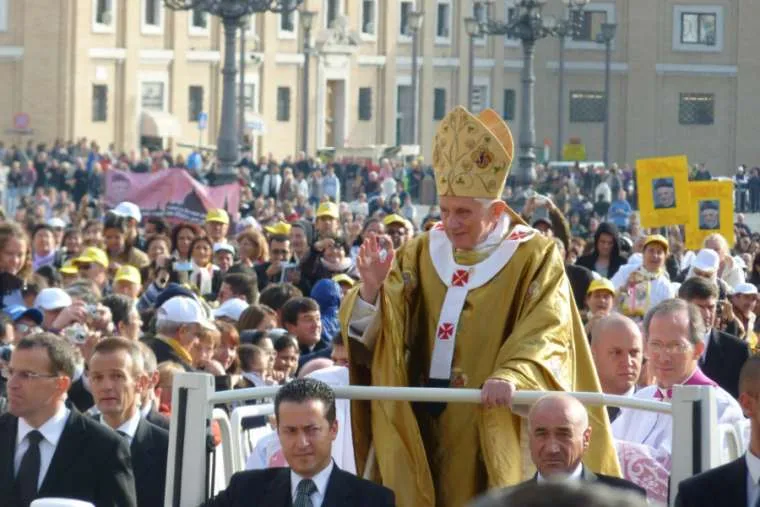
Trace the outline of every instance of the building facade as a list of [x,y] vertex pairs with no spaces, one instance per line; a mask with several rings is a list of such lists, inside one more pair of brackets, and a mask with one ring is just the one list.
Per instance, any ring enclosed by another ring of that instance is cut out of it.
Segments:
[[[304,8],[318,13],[312,30],[306,119],[303,104],[304,44],[299,15],[256,14],[247,29],[244,78],[246,125],[255,136],[257,154],[293,155],[302,148],[302,124],[307,120],[309,153],[325,147],[413,144],[412,111],[417,111],[417,135],[423,156],[430,153],[437,123],[451,107],[468,103],[468,77],[472,68],[474,85],[471,101],[474,110],[491,107],[502,113],[518,136],[522,58],[520,42],[504,37],[474,38],[474,58],[471,62],[464,18],[472,15],[473,0],[305,0]],[[0,90],[0,138],[7,142],[86,138],[129,151],[146,144],[167,146],[215,145],[221,110],[222,27],[217,19],[199,12],[173,12],[157,0],[0,0]],[[565,43],[564,139],[576,139],[585,146],[588,160],[601,160],[604,111],[604,45],[595,41],[603,22],[618,23],[612,49],[610,107],[610,160],[632,163],[636,158],[685,153],[693,163],[703,162],[716,174],[731,174],[736,164],[760,165],[760,144],[755,141],[756,118],[760,118],[760,34],[749,23],[760,18],[760,3],[755,0],[592,0],[585,10],[579,34]],[[536,126],[538,150],[546,143],[556,154],[559,116],[559,41],[551,37],[536,44]],[[418,95],[412,93],[412,40],[407,29],[411,11],[425,11],[418,38]],[[506,20],[514,11],[515,0],[493,1],[492,18]],[[545,13],[559,19],[564,15],[560,0],[548,1]],[[198,120],[201,112],[208,114],[208,127],[201,130]]]

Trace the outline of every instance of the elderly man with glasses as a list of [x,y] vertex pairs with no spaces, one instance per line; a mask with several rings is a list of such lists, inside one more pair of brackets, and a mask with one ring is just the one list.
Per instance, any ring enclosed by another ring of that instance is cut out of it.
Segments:
[[[716,391],[718,423],[732,423],[743,419],[741,407],[731,395],[703,373],[697,364],[705,348],[703,339],[705,328],[700,310],[694,304],[678,299],[668,299],[651,308],[645,317],[643,325],[645,337],[645,354],[651,365],[658,383],[640,390],[634,396],[638,398],[668,402],[671,398],[674,385],[701,385],[712,386]],[[614,435],[616,439],[650,446],[659,451],[672,452],[672,417],[668,414],[622,408],[621,414],[612,425]]]

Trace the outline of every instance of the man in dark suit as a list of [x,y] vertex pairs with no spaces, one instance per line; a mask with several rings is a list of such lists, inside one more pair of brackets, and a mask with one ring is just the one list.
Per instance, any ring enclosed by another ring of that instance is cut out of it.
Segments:
[[678,492],[675,503],[675,507],[756,507],[760,498],[760,426],[760,357],[754,356],[747,360],[741,370],[739,383],[740,391],[739,400],[745,416],[749,419],[751,428],[749,448],[746,454],[738,459],[685,480],[678,485]]
[[[644,489],[624,479],[595,473],[583,465],[582,460],[590,442],[591,430],[586,409],[578,400],[566,394],[555,393],[544,396],[532,406],[528,417],[529,431],[529,445],[532,461],[538,470],[535,476],[519,486],[534,483],[540,484],[553,479],[562,479],[601,484],[611,487],[634,491],[645,497],[646,493]],[[506,493],[503,491],[496,491],[486,496]]]
[[44,497],[59,497],[83,500],[98,506],[137,506],[134,479],[128,446],[125,440],[95,421],[67,408],[64,401],[75,367],[75,352],[67,342],[50,333],[40,333],[21,340],[13,352],[9,366],[4,373],[8,380],[9,413],[0,416],[0,501],[3,505],[27,507],[33,499]]
[[736,337],[720,331],[713,327],[716,319],[716,310],[719,292],[716,284],[710,280],[697,276],[692,276],[683,283],[679,289],[678,298],[694,304],[700,309],[705,325],[709,330],[706,340],[706,350],[701,356],[699,365],[704,374],[714,381],[735,398],[739,396],[739,373],[744,363],[750,356],[750,352],[748,344]]
[[169,436],[167,431],[152,424],[142,417],[138,404],[142,391],[149,387],[149,378],[145,372],[143,355],[138,344],[123,338],[107,338],[96,345],[89,364],[89,373],[96,405],[100,412],[99,420],[119,434],[129,442],[139,506],[163,505]]
[[334,394],[328,385],[315,379],[305,378],[288,383],[279,390],[275,400],[275,413],[283,454],[291,468],[277,468],[242,472],[234,474],[227,489],[205,505],[212,507],[349,507],[359,505],[366,507],[390,507],[395,505],[395,494],[388,489],[357,477],[341,470],[332,462],[331,453],[332,443],[336,437],[338,428]]

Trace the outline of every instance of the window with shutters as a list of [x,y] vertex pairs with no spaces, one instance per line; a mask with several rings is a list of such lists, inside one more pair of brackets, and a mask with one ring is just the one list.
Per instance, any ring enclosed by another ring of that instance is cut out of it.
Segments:
[[368,87],[364,87],[359,89],[359,109],[358,113],[360,121],[370,121],[372,118],[372,89]]
[[505,89],[504,92],[503,117],[504,120],[512,120],[515,118],[516,98],[515,89]]
[[188,102],[189,110],[189,122],[197,122],[200,114],[203,112],[204,90],[202,86],[189,86],[189,98]]
[[291,91],[289,87],[277,87],[277,121],[284,122],[290,121]]
[[446,88],[435,88],[434,93],[434,109],[433,120],[442,120],[445,116],[447,112],[446,93]]
[[487,85],[474,85],[472,93],[472,113],[476,114],[489,107],[489,99],[488,95],[489,93]]
[[107,120],[108,100],[107,102],[108,94],[108,87],[105,85],[93,85],[92,108],[92,122],[106,122]]
[[715,98],[714,94],[694,93],[680,93],[679,98],[679,124],[684,125],[710,125],[714,124],[714,102]]
[[593,91],[570,91],[570,121],[576,123],[587,123],[604,122],[605,118],[605,96],[603,92]]
[[[256,87],[255,83],[245,83],[244,86],[244,108],[246,112],[255,112],[255,101]],[[238,94],[236,97],[238,106],[239,107],[240,98]]]

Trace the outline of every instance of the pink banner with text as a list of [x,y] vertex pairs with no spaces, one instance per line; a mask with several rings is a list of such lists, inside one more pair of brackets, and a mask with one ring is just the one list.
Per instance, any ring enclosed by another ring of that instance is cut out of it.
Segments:
[[234,223],[239,219],[240,189],[239,184],[235,183],[214,187],[204,185],[195,180],[184,169],[167,169],[153,174],[142,174],[111,170],[106,173],[106,183],[105,202],[108,207],[115,207],[119,202],[127,201],[137,204],[145,218],[158,217],[164,218],[171,222],[188,222],[203,224],[208,209],[219,208],[225,209]]

